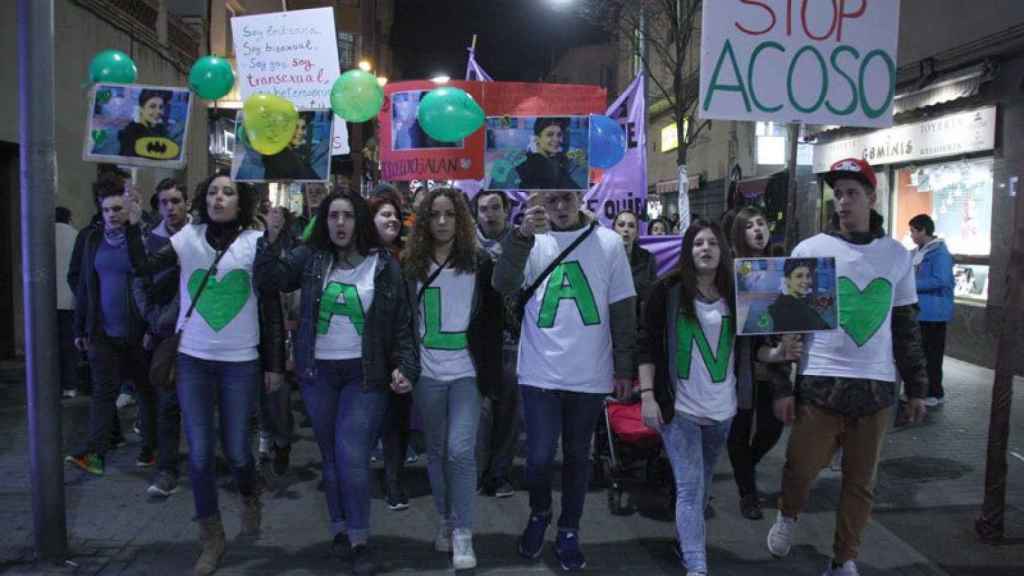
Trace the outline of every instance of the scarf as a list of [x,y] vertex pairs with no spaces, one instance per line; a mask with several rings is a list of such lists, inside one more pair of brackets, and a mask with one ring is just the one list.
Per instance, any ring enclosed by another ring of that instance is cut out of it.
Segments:
[[104,237],[107,244],[114,248],[119,248],[125,245],[126,241],[126,235],[124,227],[111,228],[104,226]]
[[232,222],[220,223],[212,221],[208,222],[205,235],[206,239],[213,248],[218,251],[226,250],[238,235],[241,231],[241,226],[238,220],[233,220]]
[[938,244],[943,241],[939,238],[935,238],[923,246],[915,249],[912,254],[913,256],[913,264],[915,268],[919,267],[927,253],[936,248]]

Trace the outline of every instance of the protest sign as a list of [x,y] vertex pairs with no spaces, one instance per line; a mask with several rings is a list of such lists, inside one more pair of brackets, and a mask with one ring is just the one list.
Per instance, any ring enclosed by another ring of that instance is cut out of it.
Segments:
[[742,258],[734,260],[738,335],[797,333],[835,330],[838,326],[837,287],[835,258]]
[[299,116],[291,142],[281,151],[272,155],[262,155],[252,148],[245,135],[243,111],[239,111],[236,118],[236,136],[231,171],[232,180],[245,182],[290,181],[296,182],[327,181],[330,175],[330,160],[332,140],[332,111],[328,110],[299,110]]
[[237,59],[239,92],[243,100],[256,93],[273,94],[292,101],[297,108],[330,108],[330,89],[340,74],[333,8],[328,7],[231,18],[233,40]]
[[97,84],[90,90],[83,155],[83,159],[87,161],[176,169],[184,168],[187,160],[186,154],[191,93],[188,89],[171,87],[130,84]]
[[484,189],[507,190],[565,190],[582,191],[587,189],[589,176],[587,153],[589,126],[587,116],[534,116],[518,117],[506,116],[492,117],[486,120],[487,142],[485,153],[485,174]]
[[896,76],[900,1],[896,0],[823,1],[817,0],[716,0],[704,3],[702,19],[699,116],[712,119],[760,120],[853,126],[882,127],[891,125]]

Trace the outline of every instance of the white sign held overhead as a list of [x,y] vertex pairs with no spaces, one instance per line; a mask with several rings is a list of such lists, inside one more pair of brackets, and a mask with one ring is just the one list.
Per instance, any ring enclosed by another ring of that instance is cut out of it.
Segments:
[[883,127],[891,125],[897,63],[900,0],[860,0],[856,2],[819,0],[716,0],[703,5],[701,51],[699,116],[706,119],[763,120],[854,126]]
[[231,18],[233,39],[237,61],[239,90],[243,100],[256,93],[273,94],[292,101],[299,108],[330,108],[330,89],[340,73],[333,8],[328,7]]
[[334,114],[333,121],[332,146],[332,156],[345,155],[350,153],[350,146],[349,142],[346,122]]

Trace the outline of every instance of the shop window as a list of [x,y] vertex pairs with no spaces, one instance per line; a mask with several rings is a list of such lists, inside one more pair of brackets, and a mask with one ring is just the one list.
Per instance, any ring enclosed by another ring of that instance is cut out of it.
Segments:
[[988,158],[900,168],[896,171],[897,191],[894,207],[894,221],[893,236],[910,249],[914,248],[909,232],[909,220],[919,214],[928,214],[936,222],[936,235],[943,239],[957,262],[954,272],[957,281],[955,294],[958,299],[982,302],[987,301],[991,235],[993,176],[993,160]]

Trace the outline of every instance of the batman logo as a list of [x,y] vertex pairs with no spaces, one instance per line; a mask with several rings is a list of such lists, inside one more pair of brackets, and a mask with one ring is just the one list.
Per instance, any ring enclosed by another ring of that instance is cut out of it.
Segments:
[[180,152],[180,146],[172,140],[164,137],[145,137],[137,140],[135,144],[135,152],[138,156],[158,160],[167,160],[177,158]]

